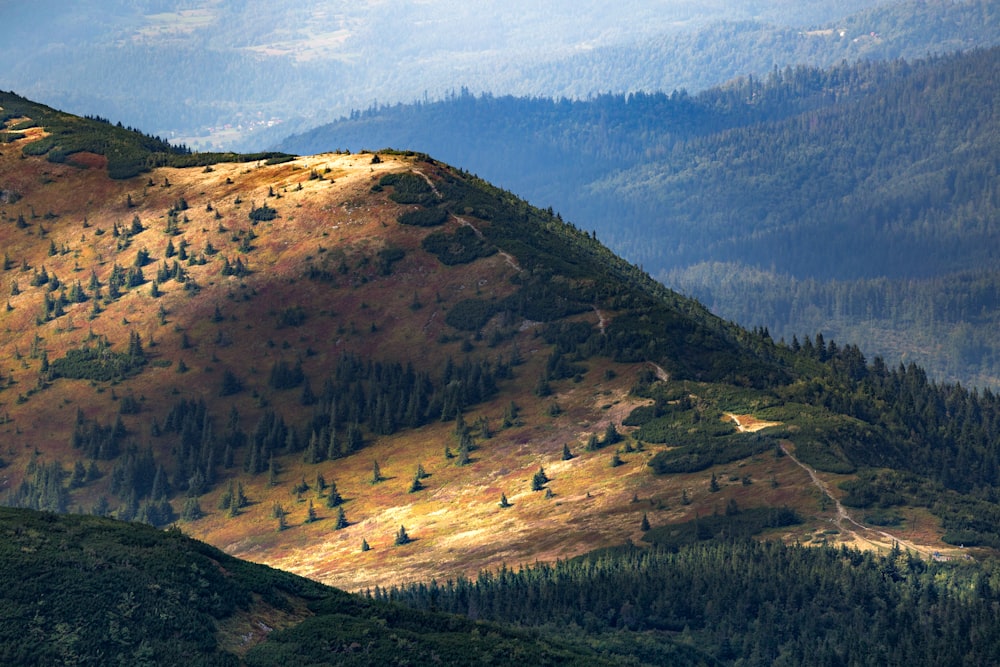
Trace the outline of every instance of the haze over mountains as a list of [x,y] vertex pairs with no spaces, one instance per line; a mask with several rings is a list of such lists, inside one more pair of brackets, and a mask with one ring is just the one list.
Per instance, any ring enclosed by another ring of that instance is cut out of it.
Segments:
[[[918,665],[929,656],[990,662],[1000,654],[993,618],[993,552],[1000,547],[996,434],[1000,405],[997,395],[932,383],[918,366],[893,368],[819,336],[785,344],[724,322],[610,253],[586,232],[460,170],[421,154],[195,155],[104,122],[78,118],[3,93],[2,212],[3,283],[10,298],[3,311],[2,474],[6,503],[25,509],[4,513],[0,567],[8,585],[30,570],[33,586],[3,598],[2,657],[24,665],[115,655],[126,661],[272,665],[374,664],[401,655],[424,655],[447,664],[772,664],[777,661],[898,659]],[[375,603],[227,559],[203,545],[122,522],[175,525],[228,551],[352,589],[370,589]],[[563,565],[512,572],[503,565],[576,557],[601,544],[610,548]],[[116,524],[50,514],[70,511],[115,517]]]
[[[902,139],[891,148],[854,155],[870,138],[856,133],[843,151],[832,135],[803,135],[791,144],[769,135],[720,140],[761,142],[814,156],[806,161],[743,159],[746,168],[773,173],[763,195],[777,206],[746,200],[761,185],[730,178],[725,152],[742,150],[736,142],[717,155],[716,137],[668,154],[690,138],[821,108],[842,115],[864,100],[823,97],[821,89],[851,91],[848,81],[809,81],[786,67],[819,67],[948,53],[997,43],[1000,13],[992,0],[842,5],[773,3],[719,8],[689,2],[619,7],[547,5],[544,15],[528,7],[478,5],[475,13],[447,2],[398,6],[370,3],[333,10],[306,2],[289,8],[255,3],[131,3],[110,7],[78,2],[55,22],[33,7],[10,8],[19,23],[53,39],[45,49],[8,48],[6,78],[18,92],[83,113],[94,113],[196,146],[260,150],[274,145],[300,153],[392,146],[425,151],[559,212],[668,284],[702,300],[721,316],[789,338],[819,331],[837,340],[864,341],[866,354],[920,363],[936,377],[976,386],[999,386],[1000,358],[991,332],[996,320],[990,241],[965,234],[962,243],[977,250],[967,257],[952,240],[946,241],[947,267],[935,257],[943,250],[927,235],[977,226],[988,210],[962,210],[963,201],[913,198],[908,192],[939,187],[966,159],[948,149],[961,125],[946,109],[953,104],[977,108],[959,80],[928,84],[949,87],[955,103],[938,96],[936,121],[950,125],[936,137],[903,123],[878,131]],[[893,225],[923,229],[916,242],[863,231],[853,208],[874,210],[867,196],[905,202]],[[934,151],[933,167],[917,167],[918,175],[860,177],[872,160],[920,162],[922,151]],[[658,98],[686,90],[689,95],[740,76],[753,77],[684,108]],[[923,85],[914,73],[860,68],[849,76],[879,87],[898,73],[913,86]],[[733,102],[784,78],[781,95],[740,108]],[[705,183],[684,173],[691,159],[717,172]],[[352,118],[282,141],[287,134],[349,113]],[[829,168],[842,169],[849,159],[853,184],[828,179]],[[625,106],[619,90],[653,94]],[[721,224],[742,228],[725,241],[714,232]],[[919,151],[906,152],[911,132],[925,140]],[[840,154],[841,166],[814,163],[822,155]],[[815,180],[806,190],[797,187],[802,169]],[[587,98],[586,102],[551,104],[547,98]],[[423,101],[411,107],[379,106],[416,99]],[[972,284],[976,295],[969,301],[959,293]],[[975,178],[968,186],[990,199]],[[810,231],[820,223],[834,238]],[[832,203],[842,195],[856,198],[845,205]],[[532,99],[505,99],[504,94],[531,95]],[[836,122],[855,127],[857,115]],[[863,184],[869,195],[847,194]],[[904,257],[917,271],[902,270]]]
[[[579,3],[481,2],[474,5],[449,0],[421,3],[362,2],[337,5],[311,0],[293,3],[208,1],[191,3],[115,0],[61,4],[57,13],[48,4],[9,4],[2,9],[4,21],[17,26],[20,39],[5,40],[0,49],[5,63],[4,86],[39,101],[83,115],[98,115],[203,148],[259,150],[262,143],[378,103],[440,98],[464,86],[477,93],[583,97],[602,92],[700,90],[739,75],[769,72],[774,65],[835,63],[842,58],[911,56],[980,44],[996,35],[989,22],[952,8],[953,21],[938,19],[936,3],[911,5],[904,13],[849,15],[881,4],[870,0],[846,2],[671,2]],[[246,135],[250,129],[263,130],[278,121],[282,130]],[[925,33],[934,26],[934,42]]]
[[309,153],[321,146],[417,145],[477,172],[562,213],[671,286],[698,297],[719,314],[749,326],[767,326],[774,336],[788,338],[817,330],[838,340],[861,341],[867,354],[894,360],[917,360],[939,377],[979,386],[997,386],[1000,359],[993,335],[997,321],[997,249],[996,128],[998,50],[908,62],[844,64],[830,69],[790,68],[761,79],[749,78],[698,94],[607,96],[575,102],[465,94],[439,103],[393,106],[363,113],[291,138],[279,145],[284,150]]

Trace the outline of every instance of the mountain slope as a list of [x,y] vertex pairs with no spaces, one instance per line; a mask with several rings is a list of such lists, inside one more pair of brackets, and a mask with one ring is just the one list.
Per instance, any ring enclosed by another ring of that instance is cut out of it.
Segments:
[[[996,317],[993,226],[997,204],[992,179],[996,149],[993,133],[996,86],[991,82],[999,52],[993,49],[911,62],[842,64],[829,70],[787,69],[697,94],[603,96],[584,102],[463,96],[439,103],[377,109],[288,140],[286,150],[307,151],[319,146],[381,145],[379,141],[426,149],[558,210],[658,278],[702,300],[721,315],[750,326],[766,325],[777,338],[818,331],[842,340],[864,341],[866,354],[918,361],[938,376],[980,386],[996,386],[996,352],[989,333]],[[962,286],[978,284],[970,300]]]
[[[420,154],[333,154],[181,168],[161,167],[128,179],[110,179],[99,154],[76,151],[55,164],[32,148],[46,131],[12,118],[7,127],[25,127],[0,154],[4,206],[0,245],[6,255],[0,349],[6,357],[2,401],[6,503],[38,509],[84,511],[164,525],[179,521],[185,531],[231,552],[350,589],[476,574],[479,569],[567,557],[641,537],[645,526],[681,525],[715,513],[779,539],[863,544],[880,549],[902,540],[929,554],[959,544],[1000,547],[993,499],[979,492],[998,475],[994,428],[1000,407],[995,396],[930,383],[921,370],[867,362],[856,347],[810,340],[776,344],[765,330],[746,331],[713,317],[697,303],[674,294],[573,226],[483,181]],[[759,521],[759,514],[786,507],[790,521]]]

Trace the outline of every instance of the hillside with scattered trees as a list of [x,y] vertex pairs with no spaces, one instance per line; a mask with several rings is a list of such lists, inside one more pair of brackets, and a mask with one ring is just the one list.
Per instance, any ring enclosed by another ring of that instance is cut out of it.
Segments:
[[996,315],[994,260],[996,209],[994,111],[998,106],[992,78],[999,52],[991,49],[910,61],[841,63],[833,68],[788,67],[698,93],[603,95],[584,101],[482,96],[465,92],[443,102],[374,109],[286,141],[285,150],[307,151],[321,145],[413,145],[450,160],[556,210],[665,283],[701,300],[718,314],[748,326],[766,326],[777,339],[812,331],[863,345],[866,354],[922,364],[936,377],[978,386],[996,386],[996,350],[990,334]]

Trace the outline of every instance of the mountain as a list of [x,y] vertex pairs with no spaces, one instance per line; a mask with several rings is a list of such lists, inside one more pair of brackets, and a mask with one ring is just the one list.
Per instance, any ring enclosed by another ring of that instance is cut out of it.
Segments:
[[[192,4],[170,0],[110,0],[106,2],[83,1],[60,7],[58,15],[40,5],[3,6],[0,17],[28,38],[5,40],[0,51],[6,65],[0,85],[49,104],[81,114],[105,116],[202,149],[254,147],[372,104],[440,98],[462,86],[498,94],[586,97],[601,92],[700,90],[738,76],[801,62],[832,64],[843,58],[915,56],[983,43],[997,34],[989,7],[959,3],[904,4],[898,12],[873,0],[830,0],[710,3],[674,2],[649,3],[551,2],[542,10],[530,2],[479,3],[475,9],[454,0],[412,4],[357,3],[333,7],[317,0],[304,0],[290,7],[270,3],[217,0]],[[877,11],[872,20],[839,19],[863,10]]]
[[[640,537],[643,514],[656,526],[735,508],[794,508],[808,520],[783,534],[810,540],[828,518],[842,523],[845,539],[890,545],[893,538],[929,552],[953,544],[999,546],[993,498],[981,493],[998,475],[992,433],[998,408],[996,395],[931,382],[920,368],[866,360],[857,347],[810,337],[777,344],[766,330],[744,331],[667,289],[563,219],[420,153],[243,156],[148,153],[134,177],[109,178],[123,136],[145,137],[100,121],[60,116],[48,130],[34,121],[54,112],[8,93],[3,99],[9,140],[0,159],[4,197],[3,278],[8,302],[3,312],[5,484],[8,504],[57,511],[78,510],[165,525],[180,519],[185,530],[228,551],[353,589],[473,573],[503,564],[566,557]],[[878,522],[906,524],[892,539],[844,524],[835,501],[842,498]],[[814,469],[828,472],[843,489],[815,496]],[[414,537],[412,550],[391,549],[401,525]]]
[[[992,554],[1000,547],[996,394],[932,382],[917,365],[895,366],[819,335],[777,343],[766,329],[743,330],[663,286],[557,215],[419,152],[247,156],[191,154],[98,119],[80,119],[4,92],[0,227],[3,292],[0,480],[5,503],[25,510],[4,514],[4,591],[34,572],[24,598],[4,595],[7,638],[36,626],[30,647],[7,641],[3,650],[72,657],[113,648],[127,661],[173,654],[225,665],[257,619],[278,630],[244,655],[247,665],[365,663],[403,655],[451,663],[731,663],[743,657],[764,664],[818,650],[832,661],[888,646],[905,659],[957,655],[992,661]],[[158,531],[128,521],[175,527],[228,553],[353,591],[369,591],[375,603],[233,560],[172,530]],[[167,616],[175,647],[146,619],[127,638],[110,622],[126,612]],[[579,583],[552,588],[547,563],[588,555],[563,571]],[[849,601],[827,609],[825,633],[802,600],[829,600]],[[106,571],[115,587],[103,598],[90,588]],[[93,513],[119,520],[54,516],[49,512]],[[82,598],[107,612],[81,618]],[[433,614],[381,606],[389,598]],[[923,632],[916,618],[934,618],[938,633]],[[185,587],[230,591],[219,599]],[[140,604],[164,590],[162,606]],[[476,617],[520,627],[477,625]],[[565,592],[584,613],[567,611]]]
[[997,89],[992,79],[1000,51],[991,49],[909,62],[842,64],[831,69],[790,68],[761,79],[748,78],[695,95],[608,95],[583,102],[463,95],[435,104],[387,106],[288,139],[280,148],[304,153],[322,146],[408,145],[424,149],[554,208],[669,285],[695,296],[722,316],[752,326],[766,325],[776,338],[817,331],[841,340],[862,341],[865,354],[921,363],[935,376],[976,386],[997,386],[997,350],[991,338],[997,311],[993,221],[997,204],[992,178],[997,147],[993,131]]

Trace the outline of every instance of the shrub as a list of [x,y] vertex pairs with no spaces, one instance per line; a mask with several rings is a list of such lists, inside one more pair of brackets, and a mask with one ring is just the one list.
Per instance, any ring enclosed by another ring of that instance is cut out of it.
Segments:
[[448,266],[469,263],[479,258],[491,256],[497,252],[497,248],[477,235],[474,229],[469,226],[461,226],[454,233],[438,232],[433,233],[424,238],[421,244],[424,250],[433,254],[444,264]]
[[448,325],[463,331],[476,331],[483,327],[497,311],[497,306],[495,302],[478,299],[465,299],[455,304],[447,314],[445,320]]
[[249,218],[253,221],[258,222],[274,220],[277,216],[277,210],[265,204],[260,207],[253,208],[249,214]]
[[422,227],[429,227],[438,226],[442,224],[447,220],[448,216],[447,210],[442,207],[434,207],[430,208],[423,208],[405,212],[398,216],[397,220],[401,224]]

